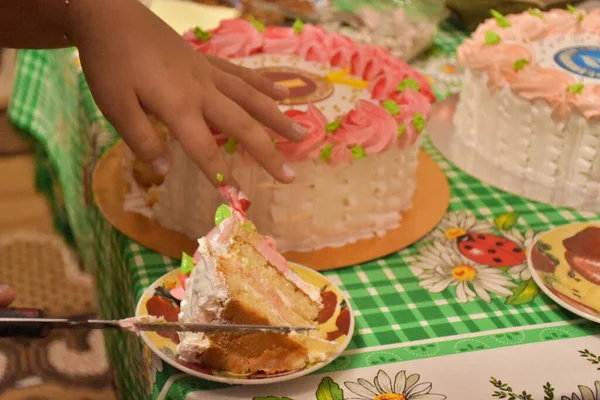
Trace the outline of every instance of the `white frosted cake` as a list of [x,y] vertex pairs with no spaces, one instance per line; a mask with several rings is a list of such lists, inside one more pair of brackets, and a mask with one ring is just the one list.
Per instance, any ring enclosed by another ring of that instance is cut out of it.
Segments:
[[[425,78],[384,49],[359,45],[339,34],[331,34],[319,27],[298,22],[291,28],[261,26],[258,22],[241,19],[225,20],[213,31],[205,32],[197,28],[183,35],[197,51],[226,58],[236,64],[255,69],[271,79],[290,88],[290,96],[281,102],[280,107],[291,118],[309,130],[309,135],[303,143],[292,143],[271,132],[274,144],[296,171],[296,180],[291,184],[279,184],[235,141],[215,131],[215,138],[222,147],[242,190],[255,205],[247,215],[264,234],[273,237],[280,251],[310,251],[325,247],[340,246],[377,235],[400,226],[403,212],[411,209],[416,182],[420,137],[435,99]],[[125,205],[128,211],[141,212],[155,219],[164,227],[181,232],[192,239],[203,236],[213,227],[213,211],[221,202],[220,196],[200,170],[186,155],[178,142],[170,139],[170,148],[174,162],[171,170],[165,178],[151,179],[139,171],[148,170],[131,156],[124,167],[131,187]]]
[[454,118],[455,132],[450,146],[456,165],[489,183],[511,192],[536,200],[558,205],[593,211],[600,211],[600,9],[588,13],[569,6],[569,10],[554,10],[547,12],[531,9],[525,13],[506,16],[493,12],[494,17],[484,22],[458,49],[459,62],[465,69],[463,86]]

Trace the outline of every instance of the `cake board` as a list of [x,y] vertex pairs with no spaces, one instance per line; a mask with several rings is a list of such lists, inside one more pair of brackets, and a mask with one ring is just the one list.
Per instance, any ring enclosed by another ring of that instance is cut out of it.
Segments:
[[[413,208],[402,215],[402,222],[399,228],[388,231],[385,236],[362,240],[342,247],[326,248],[311,252],[288,252],[283,255],[290,261],[319,270],[330,270],[358,264],[380,258],[406,248],[426,235],[439,223],[447,211],[450,195],[450,188],[444,173],[432,158],[421,149],[419,156],[419,164],[417,172],[417,188],[413,197]],[[183,251],[192,255],[197,247],[197,240],[189,238],[178,232],[164,228],[151,218],[135,213],[124,211],[124,200],[127,188],[123,171],[123,159],[126,148],[124,142],[119,141],[99,161],[93,176],[93,190],[95,201],[104,217],[120,232],[142,245],[161,254],[180,259]]]
[[502,169],[493,160],[482,156],[465,145],[455,137],[454,116],[459,100],[459,94],[454,94],[434,106],[428,125],[428,132],[432,143],[441,154],[458,168],[464,172],[486,184],[520,197],[557,207],[570,208],[585,212],[600,212],[600,203],[595,202],[587,203],[580,203],[575,206],[571,204],[566,204],[560,201],[547,201],[548,193],[552,193],[554,186],[550,187],[528,178],[526,174],[515,174]]

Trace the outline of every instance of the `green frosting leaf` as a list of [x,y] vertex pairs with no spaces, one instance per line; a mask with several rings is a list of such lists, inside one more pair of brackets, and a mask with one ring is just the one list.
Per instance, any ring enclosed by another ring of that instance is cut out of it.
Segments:
[[539,18],[543,19],[543,14],[538,10],[531,8],[530,7],[527,11],[529,14]]
[[512,25],[504,15],[497,11],[491,8],[490,12],[492,16],[496,21],[499,27],[506,28],[513,26]]
[[496,33],[488,30],[488,31],[485,32],[485,44],[488,45],[496,44],[500,42],[501,41],[501,37]]
[[318,387],[315,395],[317,400],[344,400],[344,393],[340,386],[329,377],[323,378]]
[[400,112],[400,107],[395,101],[391,100],[386,100],[382,103],[382,107],[388,111],[392,116],[397,116]]
[[197,28],[194,28],[194,34],[196,38],[200,40],[205,42],[209,40],[211,37],[211,33],[203,30],[199,27],[195,27]]
[[216,178],[218,182],[223,182],[223,180],[224,178],[222,174],[218,173],[217,172]]
[[566,7],[569,12],[573,14],[575,14],[578,10],[577,8],[570,4],[567,4]]
[[331,157],[333,148],[333,144],[329,143],[330,144],[325,145],[321,150],[320,156],[321,160],[325,161],[325,162],[329,160]]
[[426,121],[422,114],[416,112],[413,118],[413,124],[415,127],[418,133],[420,133],[424,130],[426,122]]
[[226,219],[231,216],[231,211],[230,207],[224,204],[221,204],[217,209],[215,215],[215,225],[218,226]]
[[529,64],[529,61],[525,59],[520,59],[516,61],[515,62],[513,67],[514,71],[519,71],[523,69],[524,69],[525,66]]
[[501,215],[495,218],[494,219],[494,223],[497,228],[505,231],[511,228],[518,221],[519,215],[517,212],[509,212]]
[[193,257],[184,252],[182,258],[181,263],[180,270],[182,274],[186,275],[192,271],[195,267],[194,260],[193,262]]
[[397,133],[397,137],[399,138],[402,137],[405,131],[406,127],[404,124],[399,124],[401,125],[398,125]]
[[359,159],[367,157],[367,153],[366,152],[362,146],[357,145],[355,146],[354,146],[350,149],[353,157],[355,159]]
[[301,34],[304,28],[304,24],[302,20],[298,18],[297,18],[292,26],[292,27],[296,34]]
[[506,299],[505,304],[516,306],[520,305],[527,304],[533,301],[535,297],[539,294],[539,289],[534,280],[529,278],[529,280],[520,282],[517,286],[512,289],[513,294]]
[[252,16],[249,21],[257,30],[257,31],[261,33],[264,31],[265,27],[265,25]]
[[342,122],[342,120],[341,119],[337,119],[337,120],[327,123],[325,127],[326,132],[331,133],[335,132],[340,126]]
[[231,138],[230,137],[224,146],[225,151],[229,154],[232,154],[236,152],[237,146],[237,142],[235,139]]
[[417,91],[420,90],[420,86],[418,82],[413,78],[412,77],[408,77],[399,83],[399,84],[396,91],[401,92],[407,89],[413,89]]
[[568,92],[579,95],[583,93],[584,85],[582,82],[573,85],[570,85],[567,89]]

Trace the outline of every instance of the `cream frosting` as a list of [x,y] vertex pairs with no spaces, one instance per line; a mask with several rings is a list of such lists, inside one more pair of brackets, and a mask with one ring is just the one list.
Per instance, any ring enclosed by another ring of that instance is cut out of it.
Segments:
[[[575,9],[569,11],[556,9],[545,13],[535,10],[514,15],[486,20],[458,49],[459,62],[467,68],[486,72],[488,79],[487,84],[490,90],[497,90],[507,85],[524,98],[530,100],[546,100],[553,109],[552,118],[556,120],[566,120],[573,111],[584,112],[584,116],[595,115],[590,109],[593,105],[588,101],[578,101],[579,91],[568,89],[579,82],[575,75],[553,64],[551,68],[539,65],[535,52],[544,56],[544,51],[563,41],[564,37],[583,37],[587,34],[600,34],[600,12],[596,11],[589,13]],[[600,40],[596,35],[587,41],[596,45]],[[579,105],[585,104],[585,112]]]
[[[305,24],[293,28],[273,27],[263,27],[242,19],[225,20],[218,28],[210,32],[205,32],[194,29],[185,33],[184,37],[197,51],[228,58],[235,62],[242,64],[247,57],[257,54],[297,55],[302,60],[326,66],[332,71],[343,69],[349,69],[352,76],[373,83],[369,88],[369,100],[373,104],[368,106],[362,105],[360,110],[356,111],[351,119],[368,111],[371,116],[377,118],[377,126],[384,127],[390,131],[383,133],[373,129],[365,131],[364,126],[347,123],[344,130],[345,136],[355,138],[349,142],[335,139],[328,141],[323,128],[329,121],[315,107],[309,106],[307,111],[299,112],[295,110],[286,112],[290,118],[310,129],[310,134],[308,140],[301,143],[291,142],[279,137],[275,139],[277,146],[288,159],[294,161],[318,158],[325,152],[331,152],[332,156],[324,160],[336,164],[352,161],[352,157],[347,157],[348,152],[338,148],[345,144],[350,147],[357,146],[355,139],[362,133],[366,132],[374,136],[358,140],[369,145],[369,150],[361,149],[370,154],[375,154],[388,149],[396,140],[398,129],[412,121],[415,114],[428,115],[431,103],[435,101],[435,97],[425,77],[403,62],[392,56],[387,49],[355,44],[351,39],[338,33],[330,33],[320,26]],[[395,118],[395,124],[387,123],[392,121],[382,115],[387,112],[382,103],[394,99],[401,93],[397,86],[407,78],[411,78],[418,82],[418,87],[411,97],[422,96],[422,101],[413,102],[411,107]],[[407,140],[416,141],[416,135],[407,135],[397,142],[405,148]],[[348,120],[347,115],[334,115],[334,119]],[[349,132],[355,126],[360,132]],[[332,145],[338,147],[333,153]]]

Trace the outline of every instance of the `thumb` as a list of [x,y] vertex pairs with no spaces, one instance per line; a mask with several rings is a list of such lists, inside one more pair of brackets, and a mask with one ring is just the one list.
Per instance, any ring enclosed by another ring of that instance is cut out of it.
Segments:
[[128,146],[139,159],[152,167],[157,174],[164,176],[170,170],[171,162],[166,144],[166,134],[164,139],[155,128],[135,97],[128,99],[125,104],[121,103],[121,109],[111,117],[108,113],[104,113]]
[[15,291],[9,286],[4,285],[0,285],[0,307],[7,307],[14,301],[15,297]]

